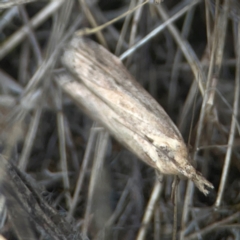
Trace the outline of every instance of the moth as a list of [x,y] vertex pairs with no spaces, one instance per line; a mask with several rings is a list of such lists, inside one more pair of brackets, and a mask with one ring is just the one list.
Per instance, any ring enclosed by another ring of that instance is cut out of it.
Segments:
[[61,60],[66,69],[66,73],[61,75],[58,80],[60,85],[64,91],[68,93],[91,118],[99,122],[109,131],[112,136],[146,163],[164,174],[184,176],[192,180],[202,193],[208,194],[208,188],[213,188],[213,185],[202,176],[193,166],[190,161],[188,150],[178,129],[164,110],[157,102],[131,75],[119,59],[103,47],[92,40],[75,36],[65,49]]

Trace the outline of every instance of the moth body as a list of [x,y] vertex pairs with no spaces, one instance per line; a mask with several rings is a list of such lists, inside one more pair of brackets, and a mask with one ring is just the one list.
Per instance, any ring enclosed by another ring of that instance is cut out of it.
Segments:
[[64,52],[62,59],[63,64],[71,74],[73,79],[76,79],[78,83],[65,84],[64,87],[66,92],[70,92],[73,85],[79,84],[75,89],[75,93],[72,93],[73,97],[90,117],[99,122],[121,143],[138,156],[142,160],[151,166],[164,174],[178,175],[182,175],[192,180],[196,185],[205,195],[209,192],[205,187],[213,188],[212,184],[209,182],[191,165],[187,148],[178,129],[161,106],[156,102],[148,92],[144,90],[130,74],[119,59],[104,48],[91,40],[74,37]]

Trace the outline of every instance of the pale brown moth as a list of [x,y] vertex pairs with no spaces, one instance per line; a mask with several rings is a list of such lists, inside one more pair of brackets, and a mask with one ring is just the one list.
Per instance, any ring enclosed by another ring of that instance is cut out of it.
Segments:
[[119,59],[103,47],[95,42],[85,38],[74,37],[66,48],[62,57],[62,63],[67,68],[66,75],[59,76],[59,83],[64,90],[77,102],[90,117],[99,122],[121,143],[138,156],[142,160],[146,163],[164,174],[184,176],[192,180],[199,189],[206,195],[208,191],[207,187],[213,188],[213,185],[208,181],[194,168],[190,162],[188,150],[178,129],[163,109],[143,87],[132,77]]

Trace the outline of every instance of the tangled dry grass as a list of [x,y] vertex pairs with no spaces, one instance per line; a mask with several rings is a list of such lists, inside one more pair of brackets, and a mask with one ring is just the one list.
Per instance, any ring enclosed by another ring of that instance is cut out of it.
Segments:
[[[122,239],[126,240],[159,239],[239,239],[240,167],[239,87],[240,83],[240,9],[238,0],[225,1],[213,0],[166,0],[160,4],[148,3],[132,11],[128,11],[145,2],[141,0],[124,1],[90,0],[56,0],[52,1],[0,0],[0,123],[1,129],[0,188],[0,239]],[[171,197],[173,176],[163,176],[161,181],[156,180],[156,175],[153,169],[144,164],[112,138],[98,123],[92,122],[61,90],[57,84],[54,75],[62,69],[60,58],[66,45],[75,32],[87,28],[94,29],[88,37],[98,42],[122,59],[124,64],[135,77],[163,107],[179,128],[189,147],[198,170],[215,186],[207,197],[199,192],[190,181],[181,180],[175,192],[174,204]],[[125,16],[108,25],[100,31],[96,31],[97,27],[121,16]]]

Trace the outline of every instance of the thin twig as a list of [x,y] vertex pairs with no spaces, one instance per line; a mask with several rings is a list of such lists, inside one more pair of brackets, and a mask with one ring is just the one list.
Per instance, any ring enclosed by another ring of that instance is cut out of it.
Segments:
[[145,239],[146,232],[152,218],[155,207],[156,204],[159,198],[160,194],[162,190],[162,185],[159,180],[156,180],[148,204],[146,208],[144,216],[143,215],[142,225],[138,232],[136,240],[141,240]]
[[229,135],[227,152],[225,158],[223,170],[222,174],[219,188],[217,198],[215,204],[216,207],[219,207],[221,204],[225,187],[226,186],[227,176],[231,160],[231,158],[233,147],[237,123],[236,118],[238,116],[239,110],[239,102],[240,82],[240,22],[239,20],[238,27],[238,40],[237,59],[236,70],[235,81],[235,85],[234,102],[232,118],[230,131]]
[[[21,28],[10,37],[7,39],[5,41],[0,47],[0,60],[2,59],[14,48],[25,38],[28,33],[29,29],[29,26],[25,26]],[[65,2],[62,0],[58,0],[50,3],[35,16],[33,17],[29,23],[29,24],[33,30],[34,29],[39,26],[57,10],[57,9],[61,7],[61,5]]]

